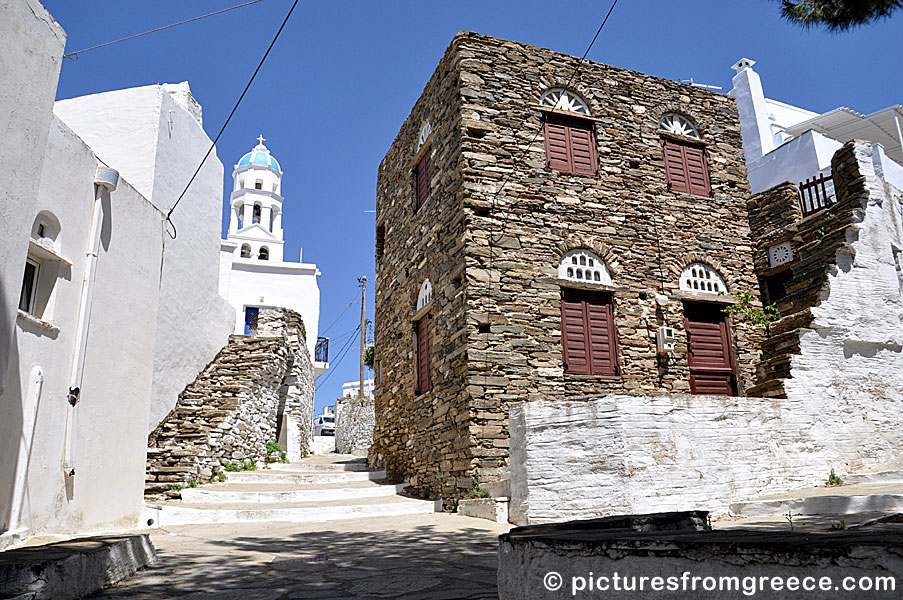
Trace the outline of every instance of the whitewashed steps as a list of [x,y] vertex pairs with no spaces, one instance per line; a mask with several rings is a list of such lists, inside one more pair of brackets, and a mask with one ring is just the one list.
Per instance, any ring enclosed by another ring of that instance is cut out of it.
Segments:
[[181,502],[163,502],[148,506],[148,518],[161,527],[192,524],[242,522],[320,522],[334,520],[433,513],[442,508],[435,502],[420,500],[399,495],[407,484],[384,483],[385,471],[368,471],[365,461],[346,455],[323,455],[308,458],[296,463],[272,465],[269,469],[229,473],[227,482],[183,489]]
[[730,509],[732,515],[743,517],[756,517],[779,516],[791,513],[795,515],[839,515],[863,513],[886,513],[903,511],[903,483],[857,483],[835,487],[809,488],[731,504]]
[[330,502],[364,497],[371,498],[382,498],[395,496],[402,492],[406,484],[389,484],[381,485],[368,481],[334,486],[314,485],[307,487],[286,489],[286,486],[265,484],[253,486],[224,484],[181,490],[182,503],[193,504],[241,503],[264,503],[268,504],[312,502]]

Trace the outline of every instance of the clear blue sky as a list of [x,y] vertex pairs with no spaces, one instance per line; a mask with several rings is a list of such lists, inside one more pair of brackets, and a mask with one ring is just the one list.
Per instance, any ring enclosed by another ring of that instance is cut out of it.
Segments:
[[[609,1],[547,1],[329,2],[301,2],[218,146],[218,155],[226,170],[226,191],[231,183],[231,166],[252,147],[259,132],[284,169],[286,259],[295,260],[302,245],[304,262],[316,262],[322,274],[320,335],[359,294],[356,277],[368,276],[368,316],[372,318],[374,214],[376,168],[454,34],[465,29],[581,56],[610,5]],[[745,56],[757,61],[767,97],[821,112],[843,105],[866,114],[903,101],[903,81],[896,66],[903,49],[902,16],[843,35],[801,30],[779,19],[779,3],[770,1],[621,0],[588,58],[670,79],[693,79],[730,90],[731,64]],[[64,61],[57,97],[64,98],[155,83],[188,81],[203,109],[205,128],[211,138],[216,134],[291,4],[291,0],[265,0],[258,4],[82,55],[78,61]],[[69,52],[238,4],[241,0],[157,0],[150,2],[111,0],[44,0],[44,4],[67,31]],[[340,364],[334,363],[342,335],[356,328],[360,306],[352,306],[326,334],[332,338],[333,375],[317,392],[317,410],[340,396],[341,382],[358,379],[355,351]]]

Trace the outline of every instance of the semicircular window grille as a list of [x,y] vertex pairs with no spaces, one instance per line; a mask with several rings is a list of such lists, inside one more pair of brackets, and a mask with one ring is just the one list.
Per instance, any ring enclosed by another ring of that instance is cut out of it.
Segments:
[[700,262],[694,262],[689,265],[682,271],[679,282],[679,287],[681,290],[699,293],[707,293],[718,294],[719,292],[728,293],[728,289],[724,280],[719,273],[709,266]]
[[585,249],[574,249],[565,254],[559,264],[558,273],[560,279],[583,282],[611,285],[612,281],[609,271],[604,262],[594,253]]
[[684,116],[676,113],[666,113],[661,117],[658,129],[664,131],[697,139],[700,139],[700,135],[696,126],[693,122]]
[[421,286],[418,295],[416,309],[418,312],[431,303],[433,298],[433,290],[430,282],[427,278]]
[[564,110],[590,116],[591,114],[587,104],[578,96],[572,92],[561,88],[552,88],[543,93],[540,99],[540,105],[557,109]]

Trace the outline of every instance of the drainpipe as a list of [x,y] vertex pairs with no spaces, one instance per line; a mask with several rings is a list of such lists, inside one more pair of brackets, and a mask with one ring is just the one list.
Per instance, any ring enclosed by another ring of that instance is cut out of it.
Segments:
[[75,347],[69,381],[68,402],[66,424],[66,437],[64,443],[63,468],[66,477],[74,477],[76,473],[75,466],[75,446],[77,431],[77,407],[81,399],[81,393],[94,287],[94,283],[103,219],[102,202],[104,195],[116,190],[119,180],[119,172],[106,166],[98,165],[95,175],[95,197],[92,210],[92,219],[77,322]]

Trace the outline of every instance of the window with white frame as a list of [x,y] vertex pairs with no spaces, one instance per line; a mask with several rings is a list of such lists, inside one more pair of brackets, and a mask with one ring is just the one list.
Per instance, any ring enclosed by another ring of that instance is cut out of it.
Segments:
[[696,126],[691,120],[684,116],[676,113],[666,113],[661,118],[659,124],[659,130],[665,131],[671,133],[693,138],[700,139],[700,135]]
[[564,255],[559,264],[558,275],[560,279],[582,282],[612,285],[612,280],[609,272],[604,262],[594,253],[585,249],[576,249],[568,252]]
[[700,262],[694,262],[687,266],[680,275],[679,286],[681,290],[697,293],[709,293],[713,294],[728,293],[728,289],[724,280],[721,275],[710,266]]
[[26,261],[23,280],[23,284],[21,289],[18,309],[34,315],[35,307],[35,299],[37,295],[37,291],[40,272],[40,262],[29,256]]

